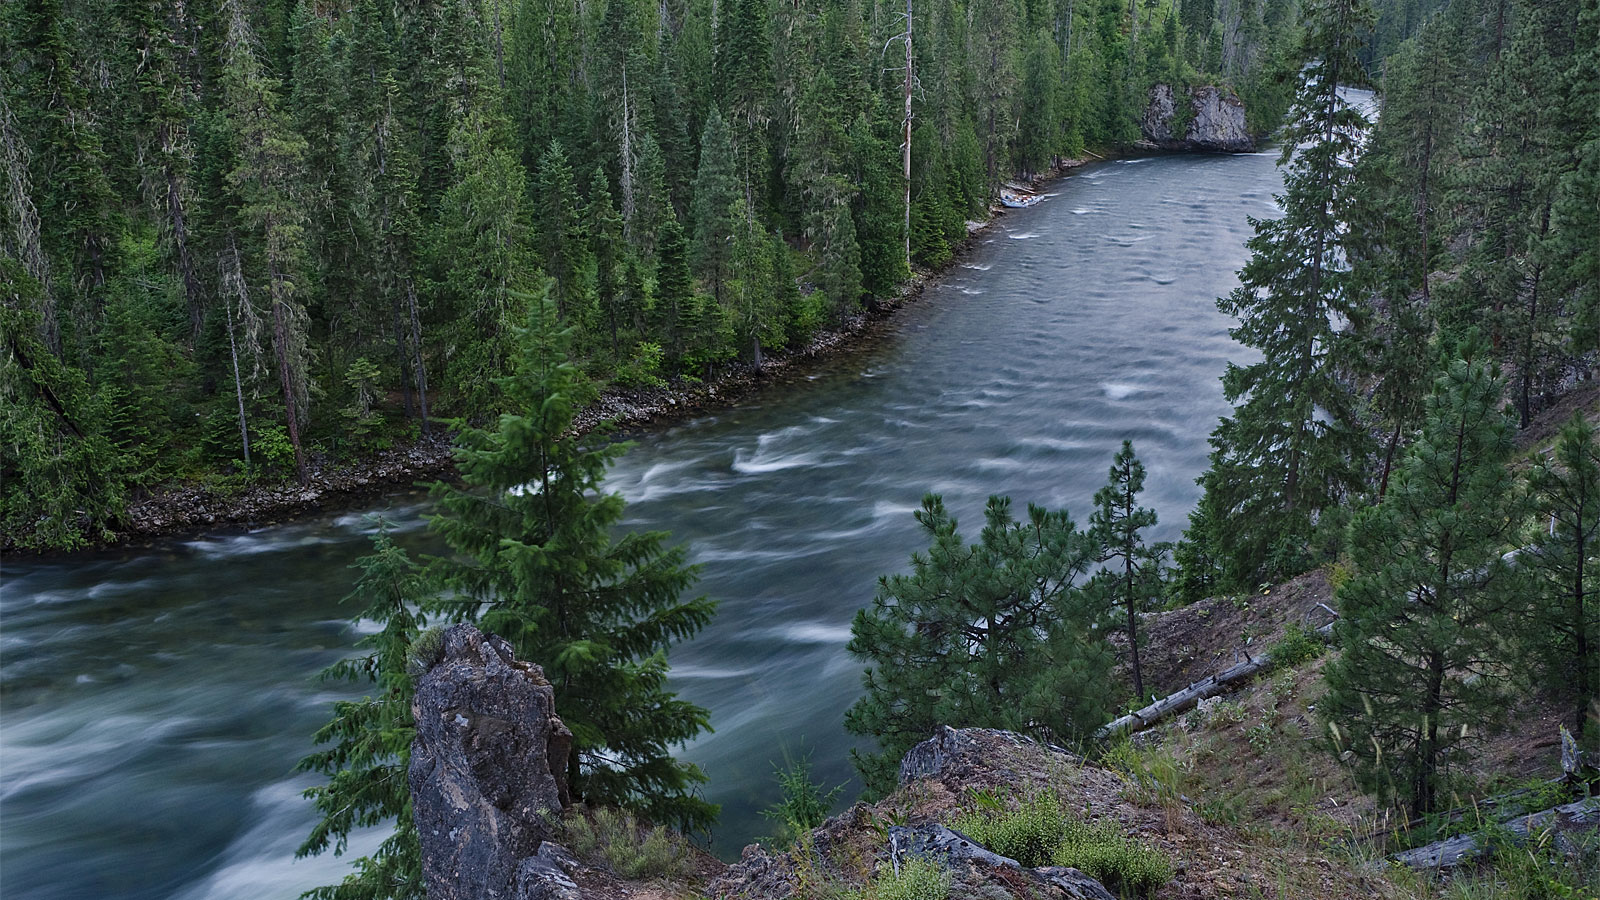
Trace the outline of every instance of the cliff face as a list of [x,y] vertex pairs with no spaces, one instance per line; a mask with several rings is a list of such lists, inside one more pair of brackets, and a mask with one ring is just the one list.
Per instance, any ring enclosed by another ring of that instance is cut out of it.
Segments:
[[[1253,151],[1257,146],[1247,127],[1245,106],[1231,89],[1208,86],[1188,89],[1184,97],[1176,97],[1171,86],[1157,83],[1151,90],[1149,103],[1142,124],[1144,141],[1153,148],[1172,150],[1239,152]],[[1187,102],[1186,117],[1178,117],[1179,102]]]

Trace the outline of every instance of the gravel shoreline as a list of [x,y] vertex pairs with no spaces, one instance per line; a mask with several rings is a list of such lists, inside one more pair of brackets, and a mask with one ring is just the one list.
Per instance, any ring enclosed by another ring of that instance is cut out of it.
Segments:
[[[234,493],[198,484],[171,486],[129,504],[123,521],[110,540],[96,542],[86,549],[148,544],[167,537],[196,534],[226,526],[262,527],[309,515],[355,508],[379,496],[417,488],[417,483],[455,476],[450,435],[438,433],[358,460],[327,466],[314,465],[305,485],[294,481],[252,485]],[[881,333],[896,311],[917,299],[942,273],[960,262],[1006,210],[996,204],[985,221],[970,223],[968,237],[941,269],[914,271],[894,296],[818,335],[803,348],[770,354],[759,371],[745,362],[725,367],[714,379],[699,383],[673,382],[658,388],[610,388],[576,417],[579,428],[586,431],[606,421],[620,432],[664,426],[729,406],[768,387],[780,385],[847,350],[860,347]],[[1047,183],[1091,161],[1069,159],[1052,171],[1031,180],[1035,186]],[[9,535],[0,539],[0,549],[9,555],[56,556],[62,551],[18,552]]]

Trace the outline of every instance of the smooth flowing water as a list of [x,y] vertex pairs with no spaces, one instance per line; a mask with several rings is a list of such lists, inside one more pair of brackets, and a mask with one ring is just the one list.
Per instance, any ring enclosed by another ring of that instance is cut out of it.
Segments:
[[[1144,501],[1161,515],[1160,538],[1176,537],[1196,496],[1210,429],[1226,408],[1217,379],[1228,359],[1241,356],[1213,299],[1234,287],[1252,217],[1276,213],[1274,153],[1230,156],[1169,156],[1098,165],[1056,184],[1046,203],[1004,215],[960,266],[894,319],[883,338],[733,409],[643,436],[608,481],[628,498],[628,527],[669,529],[704,567],[703,591],[722,602],[716,622],[673,654],[674,680],[684,695],[712,709],[715,730],[684,750],[712,776],[706,795],[725,806],[714,847],[726,857],[767,827],[757,811],[774,799],[773,764],[808,754],[828,785],[851,777],[841,715],[859,692],[859,664],[844,651],[853,612],[870,601],[879,574],[906,569],[909,554],[927,543],[911,516],[925,491],[941,492],[972,537],[989,494],[1069,509],[1081,524],[1121,440],[1131,438],[1150,472]],[[358,638],[341,603],[374,526],[365,512],[165,543],[156,548],[6,563],[0,588],[0,888],[8,899],[287,898],[344,873],[343,859],[292,860],[313,816],[299,792],[314,781],[291,771],[342,688],[314,677]],[[412,548],[431,548],[412,494],[383,508]],[[367,851],[378,839],[368,832],[352,842],[351,853]]]

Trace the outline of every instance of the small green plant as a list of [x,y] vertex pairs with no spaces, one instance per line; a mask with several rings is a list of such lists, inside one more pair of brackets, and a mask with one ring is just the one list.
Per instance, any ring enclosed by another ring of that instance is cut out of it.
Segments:
[[779,833],[766,841],[777,846],[788,846],[802,834],[822,825],[844,788],[842,784],[826,791],[812,779],[812,769],[809,756],[775,769],[781,795],[780,800],[761,812],[764,817],[776,823]]
[[945,900],[949,896],[951,885],[951,872],[939,863],[922,857],[912,856],[901,863],[898,873],[889,868],[875,879],[865,894],[864,900]]
[[1270,749],[1274,741],[1274,733],[1272,727],[1266,721],[1255,725],[1248,729],[1246,733],[1248,742],[1252,748],[1263,753]]
[[615,380],[622,385],[630,387],[660,387],[665,385],[665,380],[659,375],[664,357],[664,350],[658,343],[645,341],[638,344],[632,357],[617,369]]
[[1016,809],[979,809],[963,812],[951,823],[951,827],[992,851],[1017,861],[1027,867],[1046,865],[1065,834],[1066,824],[1058,798],[1051,794],[1036,794],[1021,801]]
[[1092,824],[1073,822],[1068,824],[1060,844],[1052,856],[1054,865],[1076,868],[1099,881],[1109,889],[1123,896],[1146,896],[1173,878],[1171,863],[1161,852],[1132,840],[1109,823]]
[[1015,809],[987,807],[966,811],[957,816],[949,826],[991,851],[1015,860],[1025,866],[1058,865],[1075,867],[1125,896],[1143,896],[1173,878],[1170,863],[1160,852],[1131,840],[1110,823],[1091,824],[1068,817],[1063,811],[1063,799],[1052,793],[1040,793],[1021,799]]
[[1322,638],[1316,631],[1299,624],[1289,624],[1283,637],[1270,648],[1267,654],[1273,669],[1280,670],[1297,666],[1321,656],[1326,648]]
[[690,849],[685,839],[661,826],[645,826],[628,811],[606,808],[570,813],[565,822],[566,840],[575,854],[592,864],[601,864],[626,881],[660,877],[671,878],[686,875],[691,869]]
[[444,649],[443,636],[443,629],[436,626],[419,633],[407,649],[406,668],[408,674],[415,678],[425,675],[442,657]]

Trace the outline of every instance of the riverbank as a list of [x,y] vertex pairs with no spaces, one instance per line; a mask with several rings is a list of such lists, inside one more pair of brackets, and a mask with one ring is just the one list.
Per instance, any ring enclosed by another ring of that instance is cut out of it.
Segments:
[[[263,527],[306,516],[358,507],[376,497],[416,488],[417,483],[451,477],[454,471],[452,435],[437,433],[354,461],[330,465],[313,464],[306,484],[292,480],[236,486],[187,483],[163,488],[131,504],[113,536],[86,549],[145,545],[164,538],[192,535],[223,527]],[[984,222],[969,222],[968,236],[942,267],[915,270],[894,295],[814,336],[804,347],[771,353],[759,370],[743,361],[723,367],[716,377],[699,383],[677,379],[659,388],[610,387],[577,418],[584,431],[606,422],[622,432],[655,428],[725,408],[765,389],[805,377],[819,364],[843,352],[863,348],[879,337],[898,311],[917,300],[929,286],[967,257],[972,249],[1010,211],[994,201]],[[1062,161],[1049,172],[1013,179],[1039,189],[1093,162],[1117,157],[1111,150]],[[44,558],[61,551],[19,551],[11,535],[0,535],[0,553]]]

